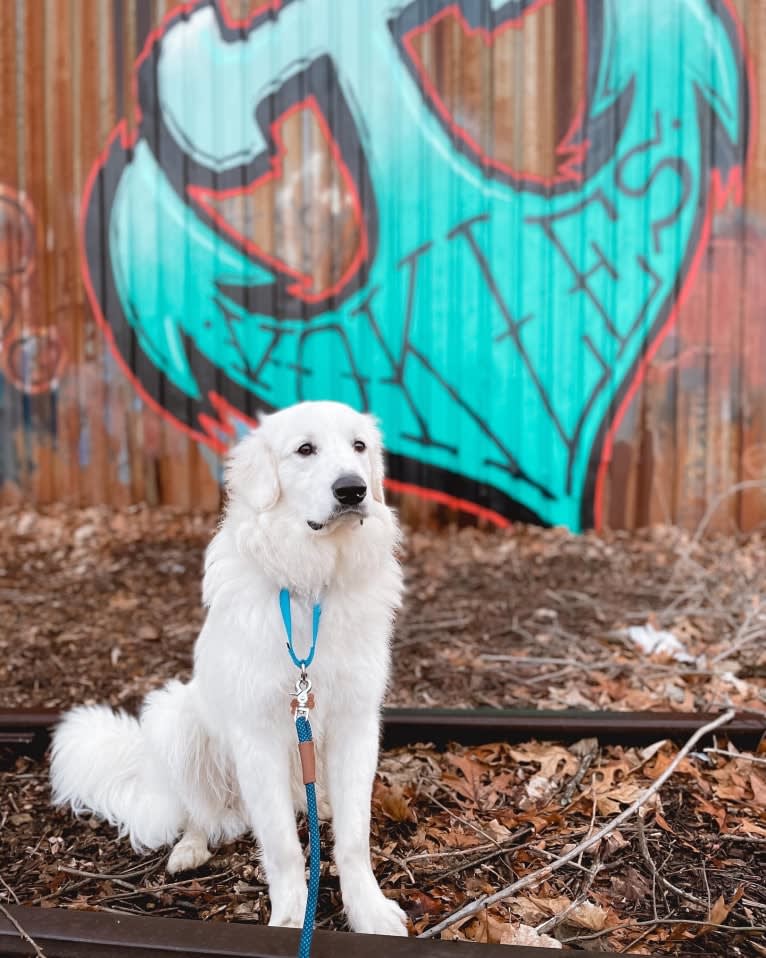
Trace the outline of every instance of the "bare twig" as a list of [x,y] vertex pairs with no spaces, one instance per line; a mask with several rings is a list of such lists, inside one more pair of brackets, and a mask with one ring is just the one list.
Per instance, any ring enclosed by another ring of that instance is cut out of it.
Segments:
[[488,853],[463,862],[431,879],[435,883],[439,883],[452,876],[495,859],[512,851],[518,851],[522,846],[516,844],[517,840],[533,831],[532,826],[523,826],[515,831],[512,835],[499,846]]
[[647,840],[642,818],[639,814],[637,820],[639,844],[643,856],[650,868],[655,879],[665,888],[703,908],[709,912],[709,906],[707,902],[673,884],[661,874],[649,851]]
[[7,890],[13,898],[18,905],[19,903],[19,899],[14,890],[7,883],[4,878],[0,874],[0,882]]
[[746,753],[735,753],[727,750],[710,747],[702,750],[708,754],[714,754],[723,756],[730,759],[746,761],[754,764],[766,766],[766,759],[757,757]]
[[726,659],[730,659],[733,655],[762,638],[766,635],[766,611],[756,598],[756,604],[749,607],[745,612],[743,619],[736,632],[730,645],[711,659],[712,664],[716,664]]
[[536,885],[595,845],[634,815],[654,795],[658,792],[675,771],[683,759],[701,739],[732,720],[736,714],[735,709],[730,709],[714,720],[697,730],[680,750],[662,773],[635,801],[594,834],[587,837],[580,843],[566,853],[547,865],[490,895],[482,897],[462,907],[431,928],[421,933],[420,938],[432,938],[445,929],[495,903],[505,899],[522,890]]
[[622,665],[622,663],[616,663],[611,659],[595,663],[584,659],[578,659],[558,657],[521,656],[499,653],[486,653],[479,656],[479,661],[484,661],[494,663],[500,662],[523,666],[532,665],[558,665],[586,669],[606,668],[615,665]]
[[639,935],[621,949],[619,953],[622,954],[632,953],[633,948],[637,945],[649,935],[651,934],[656,925],[655,923],[647,928]]
[[591,780],[592,795],[592,807],[590,823],[586,837],[581,844],[583,845],[581,850],[577,859],[577,865],[582,867],[582,859],[589,838],[593,831],[596,819],[598,799],[597,791],[595,785],[595,772]]
[[745,480],[733,485],[716,497],[710,504],[691,539],[689,545],[689,551],[699,542],[707,528],[708,525],[718,509],[729,497],[742,491],[753,489],[759,489],[766,490],[766,482],[763,480]]
[[[579,745],[580,755],[580,764],[574,776],[565,787],[559,803],[563,806],[568,805],[572,800],[575,793],[581,784],[591,765],[598,753],[599,748],[598,739],[587,739],[575,744],[572,750],[576,752]],[[586,747],[588,751],[583,751]]]
[[[527,849],[528,853],[533,857],[543,858],[552,862],[557,860],[558,856],[554,853],[541,848],[536,848],[530,845]],[[570,862],[571,866],[575,869],[588,874],[590,873],[590,869],[579,862]]]
[[35,955],[39,958],[46,958],[45,954],[41,948],[2,904],[0,904],[0,911],[16,930],[22,939],[30,945],[35,950]]
[[72,875],[88,879],[105,880],[109,880],[118,886],[128,890],[135,891],[137,886],[129,882],[125,881],[117,875],[104,875],[97,873],[84,871],[67,866],[59,865],[59,871]]
[[59,864],[58,870],[67,874],[90,879],[111,880],[119,880],[124,881],[129,878],[144,877],[154,869],[162,858],[156,858],[147,865],[141,865],[120,873],[102,873],[76,869],[76,868]]
[[[462,849],[451,849],[447,851],[424,853],[420,853],[406,857],[407,863],[424,860],[431,860],[445,858],[453,858],[461,856],[466,856],[473,852],[483,851],[492,848],[496,848],[496,842],[489,842],[485,844]],[[371,851],[378,853],[374,847]]]
[[135,895],[147,895],[157,897],[160,892],[181,887],[187,884],[207,882],[228,876],[231,872],[227,871],[205,876],[199,876],[161,884],[156,886],[136,885],[123,880],[118,876],[85,871],[66,866],[60,865],[59,870],[63,872],[88,879],[96,879],[107,880],[127,891],[129,895],[110,895],[100,900],[110,900],[116,898],[131,897]]
[[412,872],[403,859],[386,854],[379,850],[374,853],[379,857],[396,865],[405,871],[412,885],[415,885],[415,879]]
[[155,886],[132,886],[135,892],[141,894],[153,894],[171,889],[180,888],[185,885],[196,883],[201,884],[227,877],[231,874],[230,870],[205,876],[197,876],[172,882],[162,884]]

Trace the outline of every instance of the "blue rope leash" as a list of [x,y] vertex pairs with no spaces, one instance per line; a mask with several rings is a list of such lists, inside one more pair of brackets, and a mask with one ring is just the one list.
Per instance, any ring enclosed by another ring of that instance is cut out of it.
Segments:
[[[320,841],[319,822],[314,781],[305,784],[307,803],[307,816],[309,832],[310,864],[309,872],[308,895],[298,953],[298,958],[309,958],[311,950],[318,897],[320,873]],[[312,733],[310,724],[307,718],[298,715],[296,722],[299,743],[312,742]]]
[[314,760],[312,731],[308,717],[309,711],[313,704],[313,698],[310,694],[311,684],[306,674],[306,670],[313,660],[316,648],[321,611],[319,603],[314,605],[312,615],[312,643],[307,657],[302,659],[297,656],[293,648],[290,597],[288,589],[281,589],[279,596],[280,609],[287,638],[287,648],[293,662],[301,671],[294,695],[295,719],[303,776],[306,791],[310,854],[308,894],[297,958],[310,958],[319,888],[321,854],[319,825],[314,776]]

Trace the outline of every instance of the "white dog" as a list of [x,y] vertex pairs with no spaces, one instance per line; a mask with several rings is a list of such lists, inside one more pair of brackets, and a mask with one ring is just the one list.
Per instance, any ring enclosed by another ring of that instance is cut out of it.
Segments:
[[170,873],[198,867],[210,858],[208,844],[230,839],[251,828],[259,843],[270,894],[272,925],[302,926],[307,895],[304,859],[296,828],[295,811],[305,807],[290,694],[299,675],[288,654],[278,598],[282,587],[290,590],[294,643],[299,656],[305,655],[311,640],[313,603],[322,603],[316,656],[309,672],[316,703],[310,715],[316,746],[320,812],[332,815],[334,852],[346,914],[353,931],[406,936],[406,917],[397,904],[383,896],[372,872],[369,845],[371,795],[378,754],[380,709],[388,678],[392,624],[402,593],[401,573],[393,551],[399,535],[395,517],[384,503],[382,450],[374,419],[335,402],[306,402],[265,417],[260,426],[237,445],[227,463],[228,504],[222,522],[206,553],[203,596],[208,616],[194,648],[194,675],[187,685],[175,680],[147,696],[139,720],[104,706],[81,706],[66,715],[54,734],[51,774],[54,801],[78,812],[91,811],[117,826],[138,850],[177,842],[167,863]]

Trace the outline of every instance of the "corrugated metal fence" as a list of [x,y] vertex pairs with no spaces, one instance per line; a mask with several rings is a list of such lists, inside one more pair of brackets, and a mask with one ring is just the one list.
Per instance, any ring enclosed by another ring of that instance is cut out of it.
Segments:
[[766,4],[758,0],[202,0],[180,5],[154,0],[6,0],[0,4],[0,226],[0,465],[4,501],[218,505],[221,451],[260,411],[311,398],[337,398],[376,412],[384,424],[393,490],[499,521],[519,517],[580,528],[594,524],[625,527],[670,520],[693,528],[724,492],[712,526],[754,528],[766,518],[766,141],[757,103],[766,98]]

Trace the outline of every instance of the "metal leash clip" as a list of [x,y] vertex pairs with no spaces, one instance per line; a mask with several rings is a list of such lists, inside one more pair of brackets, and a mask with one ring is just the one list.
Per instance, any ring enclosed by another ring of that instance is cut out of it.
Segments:
[[293,695],[291,706],[295,719],[301,718],[308,719],[310,710],[314,707],[314,697],[311,691],[312,684],[305,671],[302,671],[295,688]]

